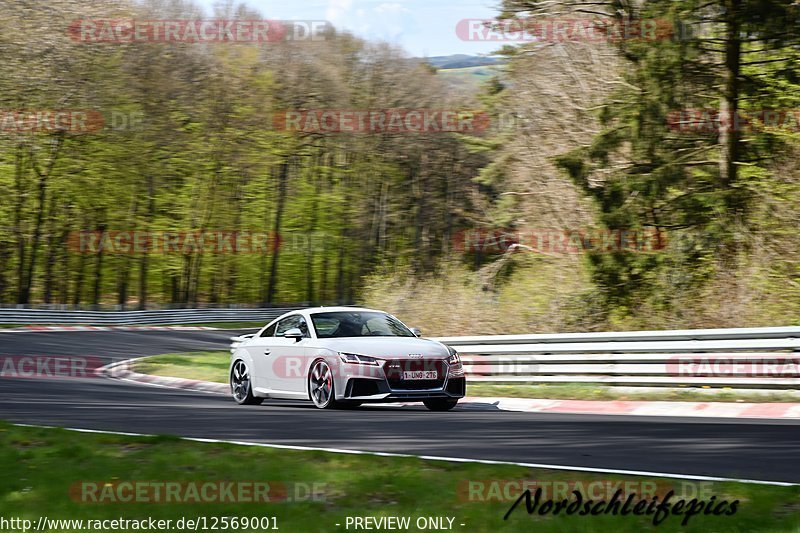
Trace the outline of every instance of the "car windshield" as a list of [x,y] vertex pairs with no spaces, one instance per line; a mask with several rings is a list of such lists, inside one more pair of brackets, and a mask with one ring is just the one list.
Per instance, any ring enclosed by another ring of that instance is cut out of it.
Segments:
[[311,314],[311,318],[318,338],[354,337],[371,336],[384,336],[415,337],[412,332],[398,320],[388,314],[377,312],[349,311],[341,312],[327,312]]

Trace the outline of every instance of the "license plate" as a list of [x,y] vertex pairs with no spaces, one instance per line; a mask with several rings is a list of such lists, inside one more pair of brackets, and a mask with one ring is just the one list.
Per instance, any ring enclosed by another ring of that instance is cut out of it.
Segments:
[[435,369],[431,371],[403,371],[403,380],[436,380],[438,377],[438,373]]

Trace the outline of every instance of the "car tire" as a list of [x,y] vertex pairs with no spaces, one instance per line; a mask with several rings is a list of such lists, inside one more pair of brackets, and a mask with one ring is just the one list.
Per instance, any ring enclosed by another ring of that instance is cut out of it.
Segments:
[[332,371],[329,364],[324,359],[319,359],[312,364],[308,377],[308,387],[309,397],[317,408],[322,409],[332,409],[340,406],[340,403],[335,400],[335,385]]
[[258,405],[262,403],[264,398],[253,396],[251,375],[250,371],[246,363],[242,360],[238,360],[232,365],[231,372],[229,379],[231,390],[231,395],[236,402],[241,405]]
[[437,398],[433,399],[424,400],[423,403],[429,410],[434,411],[448,411],[454,408],[458,404],[458,399]]

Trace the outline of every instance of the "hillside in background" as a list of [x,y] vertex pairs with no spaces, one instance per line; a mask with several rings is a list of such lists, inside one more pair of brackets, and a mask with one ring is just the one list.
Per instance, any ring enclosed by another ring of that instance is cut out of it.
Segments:
[[488,56],[477,56],[462,54],[455,54],[444,56],[435,56],[424,58],[427,63],[438,69],[459,69],[463,68],[484,66],[501,64],[505,61],[501,58],[497,58]]
[[501,74],[506,65],[506,59],[487,56],[477,56],[462,54],[456,54],[445,56],[434,56],[421,59],[436,69],[437,76],[459,96],[471,97],[480,92],[482,86],[491,79]]
[[494,66],[480,66],[460,68],[444,69],[437,70],[437,76],[458,94],[465,95],[473,95],[479,92],[484,84],[502,73],[504,65],[498,65]]

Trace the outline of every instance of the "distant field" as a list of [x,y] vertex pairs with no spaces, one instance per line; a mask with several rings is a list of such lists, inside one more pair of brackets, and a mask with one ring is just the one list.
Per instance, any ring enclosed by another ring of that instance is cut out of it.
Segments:
[[496,66],[480,66],[439,70],[437,74],[441,77],[449,84],[455,88],[471,92],[476,90],[484,83],[503,71],[504,65],[498,65]]

